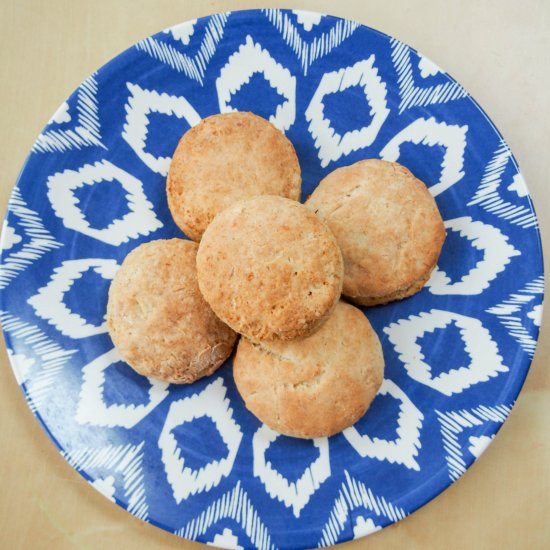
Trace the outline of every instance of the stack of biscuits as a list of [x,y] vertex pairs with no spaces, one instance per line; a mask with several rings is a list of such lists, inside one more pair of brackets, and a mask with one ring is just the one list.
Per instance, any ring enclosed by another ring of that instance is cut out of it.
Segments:
[[343,299],[364,306],[383,304],[415,294],[422,288],[436,264],[446,232],[435,202],[424,184],[399,164],[370,159],[335,170],[322,180],[305,204],[301,204],[301,171],[293,144],[269,122],[251,113],[236,112],[208,117],[182,136],[172,160],[167,181],[168,204],[175,222],[190,239],[157,240],[140,245],[127,256],[108,290],[107,323],[112,340],[126,361],[139,373],[174,383],[191,383],[214,372],[228,359],[240,334],[233,364],[234,380],[248,410],[277,432],[294,437],[309,438],[334,435],[362,418],[383,381],[384,361],[380,341],[363,312]]

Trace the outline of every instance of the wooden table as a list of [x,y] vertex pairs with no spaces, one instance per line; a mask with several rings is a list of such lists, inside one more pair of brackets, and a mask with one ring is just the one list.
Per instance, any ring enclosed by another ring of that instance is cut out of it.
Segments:
[[[544,0],[443,2],[436,0],[397,1],[393,0],[348,1],[304,0],[273,3],[274,7],[311,9],[353,19],[388,33],[417,48],[457,78],[481,104],[504,135],[520,163],[536,205],[544,241],[550,244],[550,188],[547,164],[550,147],[550,4]],[[56,108],[87,75],[136,41],[177,22],[220,11],[265,6],[263,1],[89,0],[3,0],[0,4],[1,129],[0,164],[2,171],[0,205],[4,210],[10,191],[34,139]],[[462,548],[550,548],[550,451],[548,420],[550,413],[550,322],[544,321],[537,353],[523,390],[510,417],[486,453],[457,483],[409,518],[370,537],[343,545],[347,548],[457,549]],[[8,549],[131,548],[200,548],[198,544],[184,541],[132,517],[96,492],[63,460],[28,409],[10,369],[4,347],[0,354],[0,432],[4,438],[0,450],[0,547]]]

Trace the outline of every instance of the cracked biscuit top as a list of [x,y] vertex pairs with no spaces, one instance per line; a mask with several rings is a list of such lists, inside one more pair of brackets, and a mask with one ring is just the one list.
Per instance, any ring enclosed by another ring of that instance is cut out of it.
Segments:
[[203,120],[183,135],[172,158],[167,181],[167,192],[168,204],[175,222],[190,238],[198,242],[207,226],[217,214],[238,200],[265,194],[282,196],[298,201],[301,193],[301,175],[299,162],[293,145],[275,126],[263,118],[248,112],[234,112],[211,116]]
[[364,314],[356,307],[340,301],[332,314],[319,330],[307,338],[290,342],[263,342],[255,343],[243,337],[239,342],[233,365],[235,383],[248,409],[262,421],[277,432],[294,437],[309,438],[333,435],[350,426],[363,416],[376,394],[383,380],[384,361],[380,341]]
[[236,334],[216,317],[199,292],[196,274],[196,260],[197,244],[185,239],[155,240],[138,246],[125,258],[110,287],[107,311],[107,324],[110,336],[122,356],[138,373],[174,383],[190,383],[215,371],[230,354],[236,339]]
[[285,198],[265,195],[236,203],[218,215],[207,228],[201,241],[197,255],[197,273],[201,292],[216,314],[234,330],[254,340],[289,340],[309,335],[318,328],[334,308],[340,296],[343,278],[343,260],[334,236],[323,222],[302,204]]
[[437,206],[427,187],[406,168],[398,164],[374,159],[369,159],[335,170],[322,180],[306,203],[308,207],[327,223],[335,236],[342,252],[345,268],[343,294],[360,305],[375,305],[410,296],[422,288],[436,264],[445,238],[445,229]]

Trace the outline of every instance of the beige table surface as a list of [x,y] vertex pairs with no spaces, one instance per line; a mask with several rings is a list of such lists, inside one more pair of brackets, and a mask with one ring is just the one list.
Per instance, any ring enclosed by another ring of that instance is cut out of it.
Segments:
[[[417,48],[459,80],[482,105],[504,135],[518,159],[537,207],[547,259],[550,255],[550,179],[547,170],[550,146],[550,4],[547,0],[446,2],[437,0],[395,1],[304,1],[272,2],[271,6],[310,9],[350,18],[388,33]],[[4,211],[9,193],[33,141],[56,108],[87,75],[133,43],[171,24],[219,11],[265,6],[262,2],[247,1],[95,0],[0,0],[0,144],[0,208]],[[544,321],[538,349],[525,386],[509,419],[483,457],[457,483],[409,518],[368,538],[342,545],[347,548],[457,549],[462,548],[550,548],[550,450],[548,422],[550,415],[550,322]],[[63,460],[31,414],[14,379],[3,346],[0,361],[0,549],[134,548],[200,548],[200,544],[184,541],[136,519],[98,494]]]

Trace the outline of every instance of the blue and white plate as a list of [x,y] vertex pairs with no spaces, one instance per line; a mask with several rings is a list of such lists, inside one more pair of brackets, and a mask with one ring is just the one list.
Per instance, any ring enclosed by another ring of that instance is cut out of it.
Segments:
[[[523,383],[535,349],[542,311],[543,267],[537,221],[523,177],[505,141],[468,93],[430,60],[395,39],[350,21],[311,13],[273,9],[220,14],[181,24],[141,41],[89,77],[59,108],[34,144],[11,197],[1,239],[1,320],[13,369],[32,410],[69,463],[97,489],[136,516],[186,538],[230,548],[281,548],[325,546],[366,535],[409,515],[456,480],[486,448],[507,417]],[[165,195],[165,179],[172,153],[181,134],[208,114],[246,109],[272,120],[294,143],[302,166],[304,198],[334,168],[372,157],[401,162],[430,187],[445,220],[447,239],[438,265],[425,289],[410,299],[365,311],[383,342],[387,376],[370,410],[356,425],[331,438],[302,441],[272,433],[245,409],[234,385],[230,361],[214,375],[189,386],[175,386],[137,376],[119,357],[105,329],[105,309],[109,284],[125,255],[143,241],[183,235],[170,218]]]

